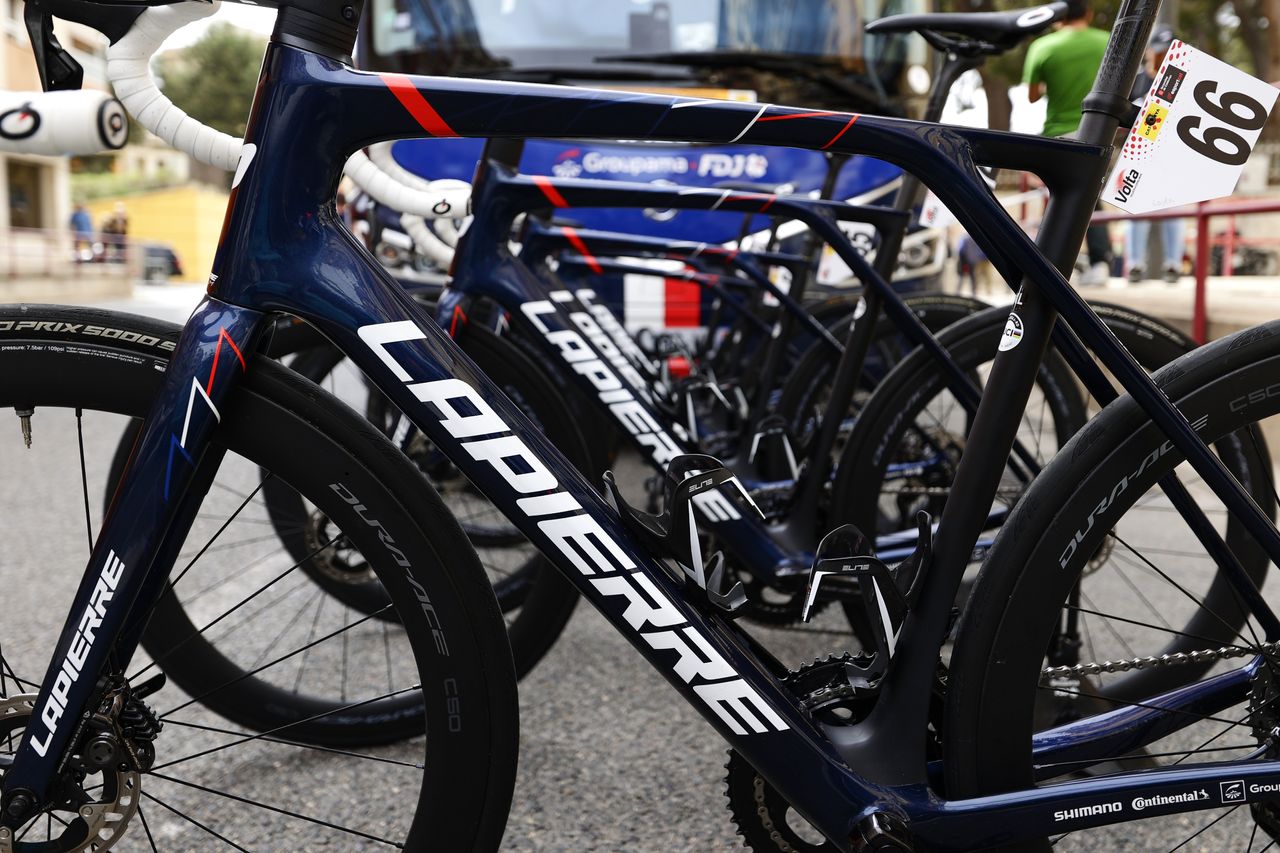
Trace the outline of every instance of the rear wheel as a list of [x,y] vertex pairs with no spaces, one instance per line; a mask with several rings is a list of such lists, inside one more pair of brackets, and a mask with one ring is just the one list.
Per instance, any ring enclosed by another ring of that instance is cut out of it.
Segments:
[[[1175,471],[1239,561],[1259,586],[1269,572],[1265,554],[1128,396],[1103,410],[1042,473],[1001,532],[978,579],[961,622],[951,664],[944,745],[948,797],[969,797],[1043,784],[1080,774],[1102,777],[1120,770],[1226,761],[1252,754],[1277,757],[1270,733],[1275,723],[1277,655],[1269,650],[1249,690],[1183,711],[1158,739],[1128,744],[1120,752],[1078,753],[1061,762],[1032,758],[1032,733],[1124,707],[1160,708],[1160,694],[1250,662],[1264,632],[1247,619],[1240,599],[1156,481]],[[1280,409],[1274,378],[1280,368],[1279,324],[1240,333],[1191,353],[1157,374],[1156,380],[1260,506],[1274,517],[1276,498],[1272,465],[1264,438]],[[1054,849],[1112,849],[1125,844],[1141,849],[1171,849],[1194,838],[1197,850],[1266,849],[1277,824],[1264,804],[1262,813],[1238,806],[1222,806],[1215,788],[1212,810],[1062,836]],[[1064,638],[1079,637],[1077,663],[1056,667]],[[1133,809],[1134,819],[1157,812]]]

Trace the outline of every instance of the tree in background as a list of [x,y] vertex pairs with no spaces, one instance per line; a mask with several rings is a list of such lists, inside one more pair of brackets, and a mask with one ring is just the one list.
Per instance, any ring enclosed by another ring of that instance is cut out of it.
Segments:
[[220,131],[239,137],[243,135],[258,76],[266,40],[229,24],[219,23],[210,27],[199,41],[179,51],[169,51],[158,57],[156,70],[165,94],[193,118]]
[[[1280,0],[1177,0],[1175,36],[1264,80],[1280,81]],[[989,123],[992,128],[1008,128],[1011,109],[1008,90],[1020,81],[1026,50],[1024,46],[987,62],[981,72],[988,101]],[[1017,9],[1032,6],[1031,0],[938,0],[939,11],[973,12]],[[1109,30],[1119,4],[1119,0],[1093,0],[1093,26]]]

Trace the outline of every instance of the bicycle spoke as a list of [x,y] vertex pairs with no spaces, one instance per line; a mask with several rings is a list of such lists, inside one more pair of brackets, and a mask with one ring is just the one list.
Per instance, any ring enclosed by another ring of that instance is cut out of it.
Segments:
[[[1138,656],[1132,648],[1109,621],[1103,623],[1103,626],[1123,648],[1127,656],[1132,658]],[[1096,610],[1096,606],[1081,589],[1080,593],[1081,599],[1092,608]]]
[[248,853],[252,852],[234,842],[192,817],[180,811],[149,792],[141,791],[141,796],[146,797],[177,816],[216,838],[232,848]]
[[1233,648],[1242,651],[1255,651],[1255,646],[1244,646],[1228,643],[1221,643],[1210,638],[1181,631],[1169,627],[1167,621],[1163,627],[1079,606],[1065,605],[1065,607],[1082,613],[1150,629],[1156,631],[1197,640],[1211,645],[1216,648],[1221,647]]
[[217,580],[195,593],[186,597],[186,602],[193,602],[232,581],[242,579],[247,573],[286,551],[285,546],[280,546],[240,566],[229,572],[222,578]]
[[[342,647],[341,681],[339,699],[343,702],[347,701],[348,674],[349,652],[349,633],[343,631],[341,641]],[[344,619],[349,618],[351,609],[344,607]]]
[[277,664],[364,623],[391,609],[392,605],[388,604],[382,608],[336,630],[301,648],[296,649],[261,666],[247,671],[215,688],[207,691],[159,715],[162,720],[168,716],[221,690],[225,689]]
[[[421,763],[409,762],[397,759],[354,752],[333,747],[305,743],[278,738],[264,737],[259,739],[264,742],[299,748],[319,752],[346,756],[369,761],[420,770],[424,768]],[[192,722],[170,718],[165,719],[166,724],[237,737],[241,737],[246,733]]]
[[1181,843],[1170,849],[1168,853],[1172,853],[1184,847],[1196,838],[1233,813],[1240,807],[1234,806],[1221,815],[1211,821],[1195,833],[1186,839]]
[[307,651],[305,651],[301,660],[293,689],[295,694],[300,691],[303,675],[309,655],[309,650],[314,639],[321,614],[330,596],[325,596],[320,599],[308,633]]
[[290,722],[253,735],[249,735],[230,743],[207,749],[169,761],[152,768],[152,772],[250,742],[264,739],[279,732],[336,714],[342,713],[380,701],[409,693],[420,689],[420,685],[416,684],[402,689],[325,711],[306,718]]
[[268,474],[266,478],[260,481],[250,494],[244,498],[240,504],[234,511],[189,561],[186,565],[171,582],[171,585],[176,585],[202,556],[209,551],[213,544],[247,506],[260,492],[264,483],[274,475]]
[[158,853],[154,838],[144,813],[141,802],[139,802],[137,812],[152,853]]
[[389,628],[386,620],[380,620],[387,679],[387,690],[393,689],[392,658],[390,643]]
[[218,789],[159,773],[153,770],[147,775],[247,805],[363,838],[395,847],[402,847],[399,843],[365,832],[342,826],[317,818],[258,801],[251,800]]
[[330,546],[339,537],[335,537],[302,560],[295,563],[279,574],[265,585],[241,600],[236,604],[196,631],[193,635],[185,638],[164,654],[133,674],[131,678],[135,679],[170,657],[174,652],[192,639],[196,635],[202,634],[260,595],[272,586],[299,568],[306,560],[314,557]]
[[276,635],[272,641],[252,662],[251,667],[256,667],[272,653],[291,628],[298,622],[312,602],[321,596],[328,594],[322,589],[317,587],[313,593],[289,620],[285,624],[281,631]]
[[1198,599],[1192,594],[1130,545],[1113,530],[1108,533],[1119,543],[1141,561],[1140,565],[1145,566],[1162,578],[1198,607],[1205,610],[1230,631],[1232,635],[1239,639],[1252,649],[1257,649],[1257,644],[1249,644],[1248,640],[1225,619],[1215,611],[1204,606],[1203,602]]

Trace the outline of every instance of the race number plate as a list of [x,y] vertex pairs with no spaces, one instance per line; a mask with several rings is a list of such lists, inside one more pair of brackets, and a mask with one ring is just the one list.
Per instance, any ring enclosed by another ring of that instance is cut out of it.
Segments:
[[1201,51],[1175,39],[1154,80],[1102,195],[1104,201],[1128,213],[1143,213],[1231,195],[1280,91]]
[[934,193],[930,190],[926,194],[921,210],[918,224],[924,227],[944,228],[956,222],[956,218]]

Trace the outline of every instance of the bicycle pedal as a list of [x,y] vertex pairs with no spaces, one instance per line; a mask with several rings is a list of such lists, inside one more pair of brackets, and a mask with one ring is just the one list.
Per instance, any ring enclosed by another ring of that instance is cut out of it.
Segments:
[[778,415],[770,415],[762,419],[752,439],[748,460],[762,479],[769,481],[794,480],[798,477],[799,467],[790,438],[786,420]]
[[[707,574],[701,552],[694,509],[695,500],[724,484],[735,488],[748,505],[763,519],[762,514],[736,476],[713,457],[699,454],[688,454],[674,458],[669,464],[666,476],[663,507],[661,513],[651,514],[634,508],[622,496],[612,472],[606,472],[604,479],[606,490],[626,526],[662,555],[674,559],[701,589],[708,589]],[[717,589],[717,594],[729,595],[731,590]]]

